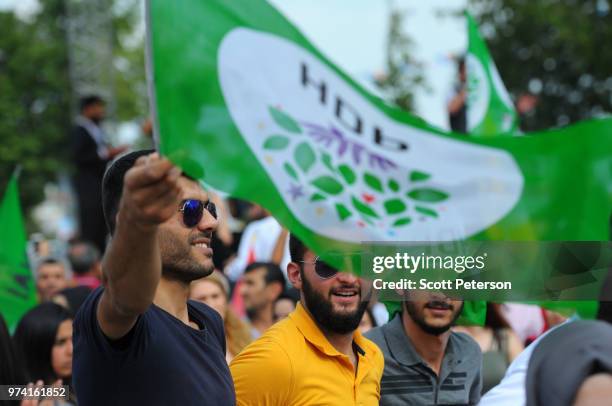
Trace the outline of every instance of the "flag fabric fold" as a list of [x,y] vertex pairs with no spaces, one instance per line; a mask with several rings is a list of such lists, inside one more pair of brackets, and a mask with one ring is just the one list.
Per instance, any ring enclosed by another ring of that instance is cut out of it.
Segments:
[[468,133],[472,136],[487,136],[514,133],[518,130],[518,114],[485,43],[472,16],[465,12],[468,36],[468,51],[466,57],[467,87],[468,92],[467,101],[467,121]]
[[[362,252],[368,241],[533,240],[605,240],[608,235],[608,219],[612,206],[612,119],[601,119],[521,137],[462,137],[436,129],[420,119],[386,103],[365,90],[318,51],[284,16],[263,0],[240,2],[183,0],[179,3],[151,0],[147,4],[148,77],[159,150],[189,174],[225,193],[259,203],[318,254]],[[486,66],[485,75],[495,92],[490,92],[484,120],[475,128],[485,134],[513,131],[517,119],[482,40],[480,48],[473,44],[470,53]]]
[[28,266],[26,251],[26,234],[19,199],[17,171],[14,173],[8,184],[0,205],[0,312],[11,330],[15,327],[22,315],[36,303],[36,298],[33,278]]

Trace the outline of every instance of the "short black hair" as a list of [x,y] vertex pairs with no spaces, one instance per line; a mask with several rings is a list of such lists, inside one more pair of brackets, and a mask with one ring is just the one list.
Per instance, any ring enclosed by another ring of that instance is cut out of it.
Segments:
[[37,273],[39,269],[44,265],[56,265],[56,264],[61,266],[64,267],[64,264],[58,259],[52,256],[46,256],[48,257],[44,257],[39,260],[36,266]]
[[79,241],[72,244],[69,251],[68,256],[73,272],[78,275],[82,275],[90,271],[95,264],[100,260],[100,252],[95,246],[88,242],[84,241]]
[[243,273],[247,274],[257,269],[261,269],[262,268],[266,270],[266,274],[264,278],[266,286],[276,282],[280,283],[283,288],[285,287],[286,283],[285,277],[282,271],[279,266],[271,262],[255,262],[248,265]]
[[61,295],[65,298],[68,305],[68,309],[74,319],[77,312],[92,291],[92,289],[86,286],[76,286],[61,290],[58,294]]
[[124,178],[127,171],[134,166],[135,162],[141,157],[156,152],[152,149],[134,151],[124,155],[115,160],[107,169],[104,175],[102,183],[102,202],[104,217],[109,233],[113,236],[116,225],[115,222],[116,215],[118,211],[123,189]]
[[81,98],[79,102],[79,107],[81,112],[85,110],[88,107],[97,104],[105,104],[105,102],[103,98],[98,95],[93,94],[91,95],[87,95]]
[[39,380],[43,380],[46,384],[50,384],[59,378],[54,371],[51,364],[51,356],[57,333],[60,324],[64,321],[72,318],[69,311],[56,303],[46,302],[35,307],[28,311],[19,322],[15,331],[14,338],[15,345],[19,355],[24,364],[28,381],[33,382]]
[[[10,334],[7,326],[2,314],[0,312],[0,360],[3,360],[0,364],[0,382],[7,385],[7,383],[23,385],[28,383],[22,363]],[[13,404],[8,402],[5,404]]]
[[292,262],[298,262],[303,261],[304,256],[308,248],[304,244],[295,234],[291,233],[289,240],[289,247],[290,257]]

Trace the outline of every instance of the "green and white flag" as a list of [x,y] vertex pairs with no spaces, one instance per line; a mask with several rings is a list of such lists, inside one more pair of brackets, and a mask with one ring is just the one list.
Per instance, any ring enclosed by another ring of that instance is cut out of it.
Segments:
[[295,27],[265,1],[231,2],[221,0],[168,2],[163,0],[151,0],[148,4],[148,68],[160,150],[191,175],[228,194],[260,203],[317,253],[333,251],[360,252],[363,241],[441,241],[470,239],[543,240],[606,240],[608,235],[608,218],[611,209],[612,161],[612,120],[595,120],[532,136],[467,138],[445,133],[371,95],[315,49]]
[[468,133],[473,136],[487,136],[515,132],[518,127],[518,116],[513,103],[507,91],[487,48],[486,44],[479,34],[478,26],[470,14],[465,12],[468,34],[468,51],[466,57],[467,87],[468,92],[467,99],[467,121]]
[[33,278],[28,266],[26,252],[26,235],[20,206],[17,181],[18,177],[16,172],[10,180],[0,205],[0,312],[5,319],[11,331],[23,314],[37,303]]

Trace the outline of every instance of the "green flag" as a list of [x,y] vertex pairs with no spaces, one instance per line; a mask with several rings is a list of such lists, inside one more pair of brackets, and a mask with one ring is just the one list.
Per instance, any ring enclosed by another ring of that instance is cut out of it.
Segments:
[[608,233],[608,218],[612,205],[609,187],[612,183],[612,120],[595,120],[531,136],[465,138],[441,131],[370,94],[315,49],[294,26],[266,2],[186,1],[175,3],[159,0],[148,2],[148,65],[159,150],[191,175],[226,193],[261,204],[319,255],[331,252],[361,252],[366,241],[442,241],[472,239],[537,240],[606,240]]
[[10,329],[14,328],[20,317],[36,303],[35,289],[32,275],[28,267],[26,253],[26,235],[20,206],[17,181],[18,177],[16,172],[9,182],[0,206],[0,311]]
[[475,136],[488,136],[516,131],[518,127],[518,117],[511,99],[506,89],[484,41],[481,37],[477,26],[471,15],[465,12],[468,32],[468,51],[466,57],[467,87],[468,91],[467,102],[467,118],[468,134]]

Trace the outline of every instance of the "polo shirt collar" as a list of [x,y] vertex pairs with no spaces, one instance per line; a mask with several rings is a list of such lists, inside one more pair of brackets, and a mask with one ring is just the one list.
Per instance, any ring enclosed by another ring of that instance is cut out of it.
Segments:
[[[321,352],[329,356],[339,356],[346,357],[346,355],[338,351],[327,339],[311,316],[299,301],[296,308],[297,309],[288,316],[296,325],[298,329],[307,341],[316,347]],[[358,329],[356,329],[353,335],[353,342],[364,352],[364,339]]]
[[[400,311],[383,329],[385,337],[390,351],[393,357],[400,363],[409,366],[420,364],[427,366],[415,349],[410,339],[405,332],[402,321],[402,315]],[[455,339],[454,334],[451,334],[447,343],[443,360],[443,365],[448,364],[452,364],[455,362],[454,351],[454,343]]]

